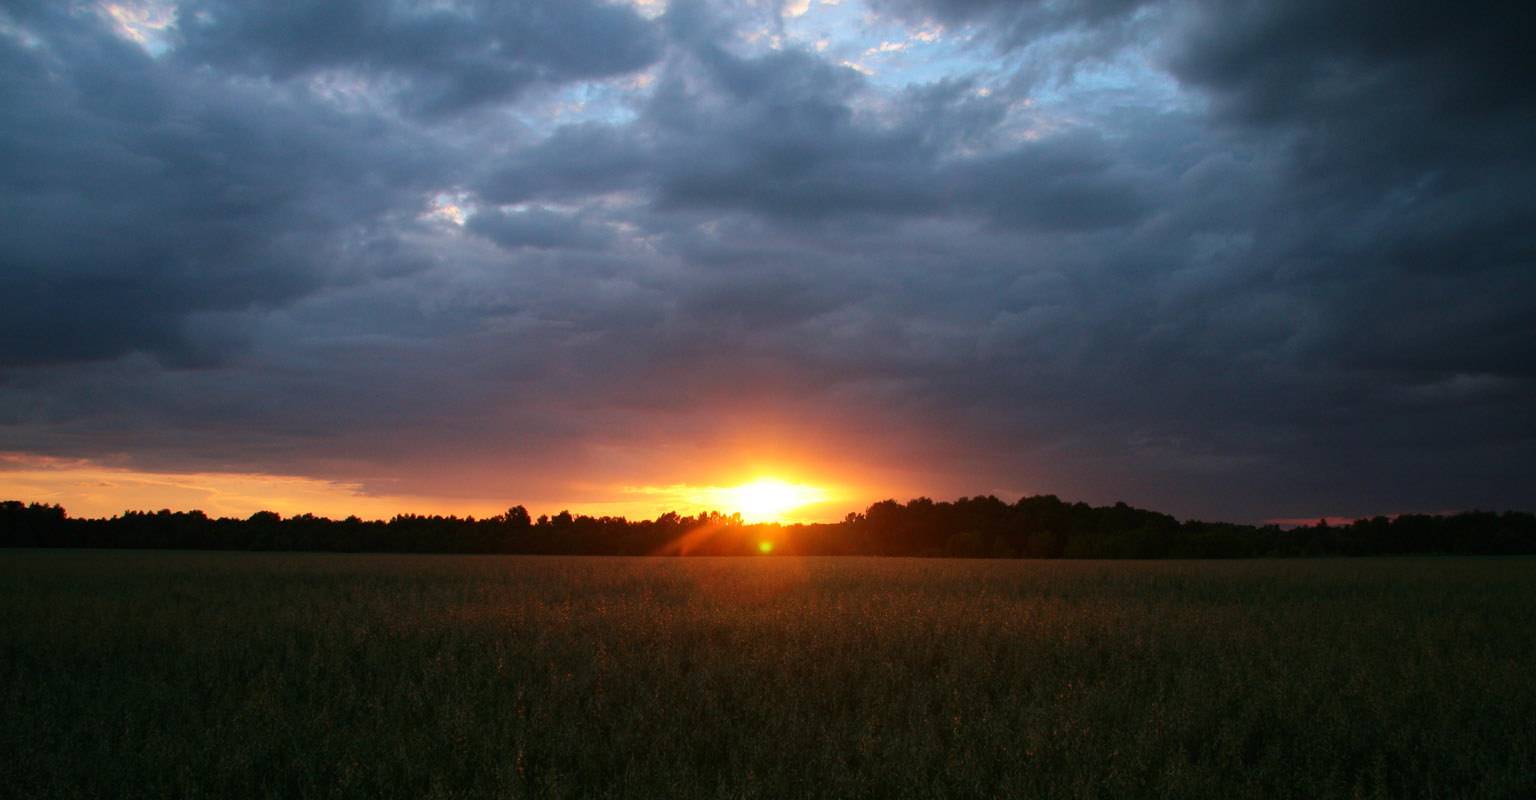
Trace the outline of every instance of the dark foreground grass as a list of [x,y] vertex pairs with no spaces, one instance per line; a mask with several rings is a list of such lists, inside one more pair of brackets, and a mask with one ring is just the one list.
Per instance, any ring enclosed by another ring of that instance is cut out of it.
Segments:
[[642,559],[7,552],[0,557],[0,786],[7,797],[1108,797],[1536,797],[1536,564],[1533,560],[1393,560],[1142,563],[821,559]]

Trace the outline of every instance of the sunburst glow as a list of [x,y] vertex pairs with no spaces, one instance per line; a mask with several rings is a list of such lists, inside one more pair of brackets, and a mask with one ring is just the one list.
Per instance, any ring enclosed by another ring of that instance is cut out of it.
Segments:
[[747,483],[721,490],[721,500],[733,511],[739,512],[748,522],[777,520],[784,513],[800,507],[827,500],[829,496],[826,491],[816,487],[789,483],[779,479],[765,477]]

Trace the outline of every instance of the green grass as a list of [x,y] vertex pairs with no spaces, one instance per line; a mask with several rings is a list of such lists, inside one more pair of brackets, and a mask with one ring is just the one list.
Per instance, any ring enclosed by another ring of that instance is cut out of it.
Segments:
[[32,552],[0,552],[0,783],[8,797],[1107,797],[1536,797],[1536,561],[1451,559],[1209,562],[1061,562],[870,559],[665,559]]

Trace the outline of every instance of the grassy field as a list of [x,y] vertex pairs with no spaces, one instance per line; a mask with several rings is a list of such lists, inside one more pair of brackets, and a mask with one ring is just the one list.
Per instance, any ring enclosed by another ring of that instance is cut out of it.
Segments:
[[0,786],[8,797],[1030,797],[1536,797],[1536,561],[1527,559],[1196,562],[959,561],[886,559],[620,559],[0,551]]

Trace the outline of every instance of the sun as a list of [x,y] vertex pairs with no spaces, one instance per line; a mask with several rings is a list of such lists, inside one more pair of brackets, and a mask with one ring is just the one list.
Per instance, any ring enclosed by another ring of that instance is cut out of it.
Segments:
[[815,487],[789,483],[776,478],[766,477],[723,490],[722,498],[733,510],[738,512],[750,522],[775,520],[786,511],[828,499],[827,492]]

